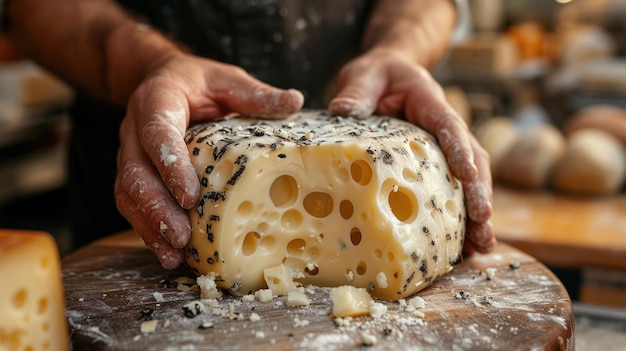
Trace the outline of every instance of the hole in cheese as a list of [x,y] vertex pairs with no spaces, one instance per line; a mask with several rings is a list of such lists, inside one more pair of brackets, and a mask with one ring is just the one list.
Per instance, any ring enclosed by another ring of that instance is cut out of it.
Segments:
[[376,258],[381,259],[383,254],[382,252],[383,251],[379,249],[375,249],[374,254]]
[[48,307],[48,299],[45,297],[43,297],[39,299],[39,301],[37,313],[39,314],[43,314],[47,311]]
[[256,252],[260,238],[260,234],[256,232],[250,232],[248,233],[247,233],[243,241],[242,248],[242,254],[245,256],[250,256]]
[[449,200],[445,202],[445,207],[447,211],[451,216],[456,217],[456,216],[458,212],[458,208],[454,201]]
[[360,261],[357,266],[356,269],[357,274],[360,275],[365,275],[367,271],[367,266],[365,262],[364,261]]
[[238,217],[245,218],[243,219],[248,218],[251,214],[254,208],[252,202],[248,201],[243,201],[239,206],[237,209],[236,214]]
[[306,247],[306,244],[304,240],[297,238],[299,239],[294,239],[290,241],[287,245],[287,250],[288,254],[294,256],[298,256],[302,255]]
[[414,193],[410,189],[403,187],[399,187],[391,191],[388,196],[388,203],[394,216],[400,221],[408,223],[414,220],[417,216],[418,209],[417,202]]
[[409,182],[409,183],[418,181],[418,174],[413,170],[408,168],[404,168],[402,174],[405,181]]
[[348,200],[344,200],[342,201],[341,201],[339,209],[340,209],[340,215],[345,219],[349,219],[352,217],[354,210],[352,202]]
[[298,188],[296,180],[292,177],[288,175],[282,175],[275,179],[270,188],[270,197],[275,207],[287,207],[293,204],[297,200],[298,194]]
[[39,262],[39,267],[44,271],[48,270],[48,269],[53,261],[53,260],[50,256],[46,255],[45,255],[43,256],[42,256]]
[[354,246],[355,246],[359,245],[362,239],[362,235],[360,229],[355,227],[351,229],[350,237],[351,241]]
[[305,267],[305,273],[310,274],[308,275],[314,276],[319,274],[319,269],[316,265],[313,269],[309,269],[308,267]]
[[328,216],[332,212],[333,208],[333,199],[331,195],[327,193],[321,192],[311,192],[304,198],[303,203],[304,209],[311,215],[318,218],[323,218]]
[[369,184],[372,178],[372,170],[369,164],[364,160],[355,160],[351,165],[351,175],[354,181],[361,185],[365,185]]
[[27,291],[24,289],[20,289],[14,293],[12,300],[12,304],[16,309],[20,309],[23,308],[26,303],[27,299]]
[[389,262],[393,262],[395,258],[395,254],[394,256],[393,252],[389,251],[387,254],[387,261]]
[[298,211],[294,209],[290,210],[289,210],[284,213],[281,219],[281,223],[284,229],[294,229],[300,227],[303,221],[302,214]]
[[419,141],[413,140],[410,142],[410,146],[411,150],[417,159],[421,160],[426,159],[428,158],[424,149],[423,145],[418,142]]
[[226,184],[233,174],[234,166],[233,162],[229,160],[223,160],[217,164],[214,169],[209,176],[209,182],[211,186],[218,189],[222,189]]

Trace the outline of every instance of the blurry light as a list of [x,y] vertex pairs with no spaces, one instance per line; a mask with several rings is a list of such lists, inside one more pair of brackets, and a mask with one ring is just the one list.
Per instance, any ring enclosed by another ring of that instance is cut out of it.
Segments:
[[554,0],[558,3],[565,4],[570,2],[573,0]]

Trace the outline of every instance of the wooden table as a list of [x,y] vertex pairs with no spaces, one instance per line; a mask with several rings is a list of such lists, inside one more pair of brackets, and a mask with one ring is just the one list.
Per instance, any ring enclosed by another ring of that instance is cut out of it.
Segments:
[[[215,305],[196,317],[186,318],[181,306],[200,297],[197,291],[181,291],[173,281],[190,273],[183,268],[173,271],[163,270],[156,259],[133,233],[120,233],[89,245],[63,258],[63,277],[66,294],[66,309],[74,350],[286,350],[351,350],[363,347],[363,336],[375,336],[378,341],[367,349],[374,350],[403,350],[408,349],[431,350],[507,350],[518,349],[571,350],[574,346],[574,320],[571,302],[563,286],[546,267],[530,256],[506,245],[500,245],[493,254],[468,257],[450,273],[418,294],[425,300],[425,307],[412,312],[398,302],[383,302],[388,308],[388,312],[377,320],[368,315],[337,323],[330,314],[329,288],[311,287],[307,291],[313,303],[306,307],[285,307],[285,297],[279,297],[270,302],[242,302],[240,298],[225,296],[215,301]],[[154,333],[141,333],[141,326],[148,314],[159,322]],[[491,280],[482,272],[491,267],[498,269]],[[261,319],[251,318],[253,312]]]
[[607,197],[586,198],[561,195],[546,191],[540,192],[530,192],[497,185],[494,189],[494,211],[492,219],[495,232],[500,242],[508,244],[526,252],[552,268],[581,269],[585,275],[581,290],[581,301],[591,303],[626,307],[626,237],[626,194]]

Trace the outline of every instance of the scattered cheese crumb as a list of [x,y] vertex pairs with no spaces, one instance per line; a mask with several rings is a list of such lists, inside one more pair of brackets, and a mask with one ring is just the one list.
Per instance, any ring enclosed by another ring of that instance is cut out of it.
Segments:
[[361,341],[364,346],[372,346],[376,344],[377,343],[377,339],[376,336],[363,331],[361,331],[360,334]]
[[199,301],[195,300],[197,301],[192,301],[184,305],[183,306],[182,308],[186,317],[191,318],[192,318],[204,312],[205,312],[205,307],[203,303]]
[[249,320],[252,322],[257,322],[261,320],[261,318],[258,314],[253,312],[249,317]]
[[301,320],[297,317],[292,321],[294,321],[293,326],[296,328],[302,328],[308,326],[310,322],[307,320]]
[[146,321],[142,322],[140,327],[141,333],[153,333],[156,329],[158,324],[158,320],[155,319],[155,320]]
[[266,303],[272,300],[274,296],[272,291],[269,289],[259,289],[261,290],[257,290],[254,294],[257,300],[263,303]]
[[408,303],[416,308],[424,308],[425,306],[425,302],[421,297],[417,296],[415,296],[408,301]]
[[310,305],[311,301],[303,292],[297,291],[290,291],[288,294],[287,298],[286,305],[291,307],[302,306],[306,306]]
[[495,277],[497,270],[497,269],[493,267],[489,267],[485,269],[485,273],[487,281],[488,280],[493,280]]
[[163,302],[164,300],[162,293],[158,292],[154,292],[153,295],[157,303],[158,302]]
[[251,294],[247,294],[249,295],[245,295],[241,297],[242,302],[253,302],[255,300],[255,296]]
[[222,293],[217,287],[214,276],[206,275],[202,275],[197,278],[196,282],[200,288],[201,299],[212,299],[217,298],[222,296]]
[[370,304],[370,315],[375,319],[381,318],[382,316],[386,314],[387,310],[387,306],[381,303],[372,301]]

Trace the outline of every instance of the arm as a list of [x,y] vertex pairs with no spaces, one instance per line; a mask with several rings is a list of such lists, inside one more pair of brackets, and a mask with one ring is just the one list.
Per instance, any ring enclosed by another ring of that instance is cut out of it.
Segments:
[[195,206],[200,196],[200,185],[183,138],[189,123],[223,116],[232,112],[270,118],[284,116],[299,110],[304,102],[302,94],[292,90],[280,90],[257,81],[237,67],[189,55],[159,33],[134,20],[112,1],[102,0],[12,0],[8,6],[9,34],[21,53],[69,82],[78,90],[104,100],[126,107],[126,115],[120,126],[120,143],[114,192],[118,209],[166,268],[175,268],[182,262],[183,250],[192,232],[186,210]]
[[125,106],[133,91],[147,74],[169,57],[183,54],[176,46],[158,33],[135,21],[113,2],[104,0],[79,1],[65,0],[51,1],[23,0],[9,1],[7,10],[10,21],[9,34],[20,52],[61,77],[78,89],[98,98]]
[[433,68],[448,48],[449,38],[456,21],[456,12],[452,1],[407,0],[395,1],[388,1],[380,0],[375,4],[362,41],[362,47],[364,51],[374,50],[383,50],[403,56],[427,68]]
[[433,66],[445,52],[456,20],[454,4],[450,1],[410,0],[392,1],[379,0],[375,5],[363,39],[363,54],[346,64],[340,73],[338,80],[338,94],[330,103],[329,108],[334,114],[367,115],[373,113],[401,116],[432,133],[437,139],[447,157],[451,170],[464,184],[468,213],[468,250],[473,251],[487,252],[494,248],[495,240],[490,222],[492,191],[488,156],[470,132],[467,125],[446,101],[442,88],[432,77],[427,69]]

